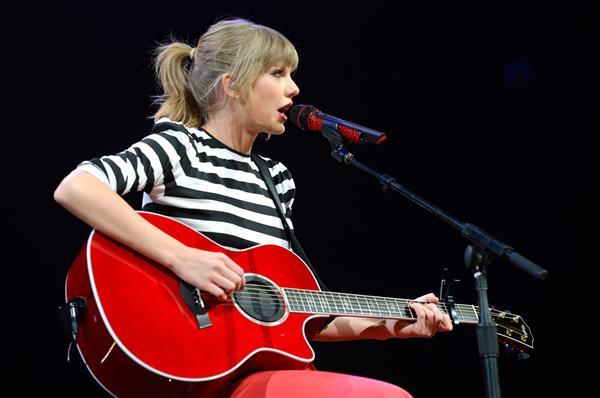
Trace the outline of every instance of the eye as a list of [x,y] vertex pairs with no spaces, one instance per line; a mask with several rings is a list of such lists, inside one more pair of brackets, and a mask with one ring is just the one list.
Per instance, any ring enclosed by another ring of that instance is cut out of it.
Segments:
[[284,71],[281,69],[277,69],[272,72],[272,74],[273,76],[280,77],[284,74]]

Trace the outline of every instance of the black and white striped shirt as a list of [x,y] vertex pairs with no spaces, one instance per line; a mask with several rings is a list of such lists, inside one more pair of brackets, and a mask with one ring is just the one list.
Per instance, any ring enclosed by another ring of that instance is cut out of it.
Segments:
[[[96,176],[114,191],[121,195],[134,191],[143,191],[143,210],[164,214],[181,221],[225,247],[241,249],[260,244],[274,244],[290,248],[282,222],[258,169],[251,157],[237,152],[229,148],[202,129],[189,128],[165,118],[156,123],[151,134],[121,153],[94,159],[81,163],[78,168]],[[290,228],[293,228],[290,217],[295,191],[295,185],[290,172],[282,163],[263,157],[266,161]]]

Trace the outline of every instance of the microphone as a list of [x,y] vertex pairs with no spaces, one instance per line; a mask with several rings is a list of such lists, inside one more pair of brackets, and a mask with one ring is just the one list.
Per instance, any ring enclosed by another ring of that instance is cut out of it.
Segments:
[[378,144],[382,142],[387,138],[384,133],[337,118],[323,113],[311,105],[300,104],[293,107],[290,111],[290,115],[292,122],[302,130],[320,131],[329,139],[328,135],[330,135],[332,130],[337,133],[338,137],[332,137],[338,141],[346,141],[352,143],[369,143]]

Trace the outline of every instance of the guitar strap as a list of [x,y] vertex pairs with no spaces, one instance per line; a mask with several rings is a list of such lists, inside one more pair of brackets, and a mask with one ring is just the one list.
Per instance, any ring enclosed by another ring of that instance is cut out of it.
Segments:
[[306,254],[302,248],[292,229],[290,228],[285,215],[283,212],[283,207],[275,188],[266,161],[258,155],[252,153],[251,156],[259,170],[262,178],[266,185],[275,204],[275,206],[281,219],[293,252],[297,254],[305,262],[312,272],[316,279],[322,291],[323,290],[328,290],[309,260]]

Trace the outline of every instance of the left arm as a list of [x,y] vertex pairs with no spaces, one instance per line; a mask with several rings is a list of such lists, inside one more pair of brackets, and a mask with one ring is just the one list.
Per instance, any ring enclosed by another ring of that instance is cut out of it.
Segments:
[[431,293],[420,297],[414,301],[428,302],[428,304],[421,304],[413,302],[408,303],[418,317],[415,322],[387,319],[382,320],[369,318],[338,317],[319,333],[313,340],[317,341],[336,341],[369,339],[382,340],[393,338],[407,338],[420,337],[429,338],[434,336],[439,331],[443,332],[452,330],[453,326],[448,315],[440,312],[436,305],[439,301],[435,295]]

